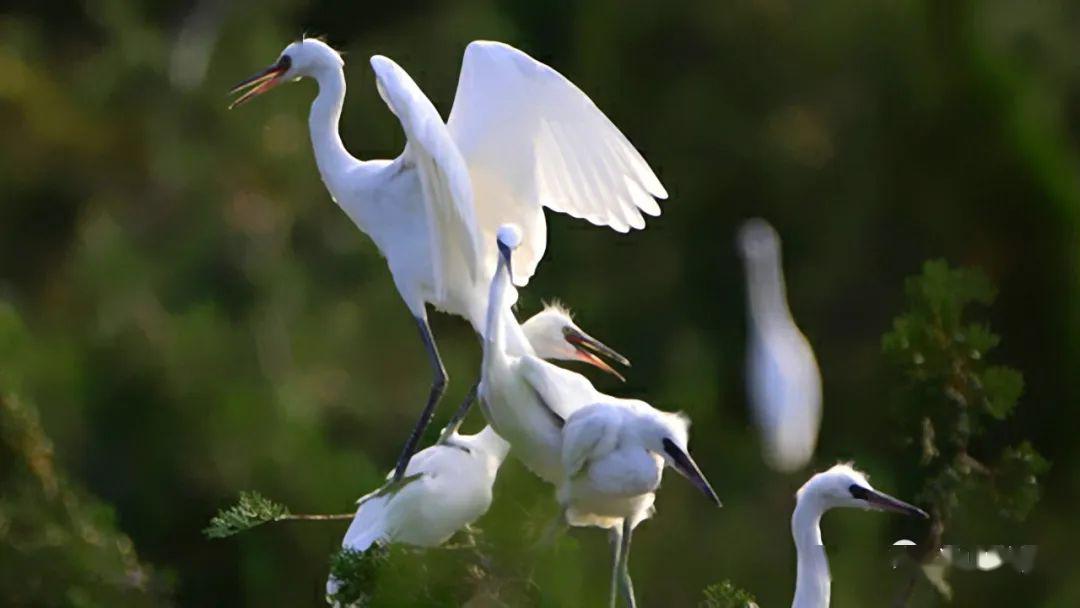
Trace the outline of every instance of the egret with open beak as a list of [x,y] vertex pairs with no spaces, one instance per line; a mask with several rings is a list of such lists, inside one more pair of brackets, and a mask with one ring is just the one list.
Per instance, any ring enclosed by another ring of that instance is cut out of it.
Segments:
[[291,68],[291,59],[289,55],[282,55],[274,64],[241,82],[230,90],[230,95],[243,92],[229,105],[229,109],[233,109],[274,88],[286,80],[285,76]]

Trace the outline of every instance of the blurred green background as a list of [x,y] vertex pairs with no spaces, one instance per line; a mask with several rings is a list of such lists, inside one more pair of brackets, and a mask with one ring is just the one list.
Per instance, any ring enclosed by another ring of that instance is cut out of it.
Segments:
[[[1005,442],[1028,438],[1053,464],[1043,500],[1025,525],[989,526],[947,540],[958,545],[1038,544],[1034,571],[956,572],[954,606],[1080,606],[1076,564],[1080,344],[1080,5],[1064,0],[915,1],[557,2],[150,2],[13,0],[0,9],[0,389],[9,412],[0,468],[0,602],[7,605],[316,605],[345,523],[279,523],[224,541],[207,541],[199,530],[242,489],[257,489],[301,512],[343,512],[391,466],[428,390],[429,371],[415,328],[373,246],[328,199],[306,140],[306,112],[315,84],[294,84],[230,113],[225,92],[303,32],[321,34],[345,53],[349,92],[342,127],[344,142],[360,158],[394,157],[404,144],[401,129],[376,94],[366,57],[379,52],[398,60],[445,115],[451,106],[462,50],[473,38],[501,39],[554,66],[587,92],[647,157],[672,196],[645,231],[624,236],[551,214],[548,257],[522,297],[522,316],[557,296],[576,310],[580,325],[633,360],[626,386],[590,373],[599,387],[692,415],[692,448],[726,505],[718,512],[675,476],[658,495],[658,517],[639,528],[631,566],[642,605],[693,606],[707,584],[728,577],[756,594],[762,606],[788,606],[794,583],[794,554],[788,524],[794,492],[813,470],[853,457],[881,489],[903,497],[921,482],[891,407],[895,384],[880,353],[880,337],[903,306],[902,281],[931,256],[985,269],[1002,293],[986,317],[1005,340],[996,356],[1027,376],[1022,408],[995,432]],[[785,477],[765,469],[748,419],[741,378],[745,330],[742,273],[732,239],[741,220],[755,215],[770,219],[782,234],[791,307],[818,354],[824,377],[825,408],[819,451],[812,468]],[[834,581],[833,606],[872,606],[894,588],[886,548],[895,538],[922,535],[918,522],[852,511],[825,518]],[[607,596],[608,548],[603,532],[583,529],[533,561],[531,573],[546,606],[596,606]],[[500,542],[514,543],[554,512],[550,490],[511,459],[499,475],[494,508],[478,525]],[[479,346],[463,320],[438,315],[433,323],[452,380],[436,429],[478,374]],[[42,534],[22,528],[29,512],[58,514]]]

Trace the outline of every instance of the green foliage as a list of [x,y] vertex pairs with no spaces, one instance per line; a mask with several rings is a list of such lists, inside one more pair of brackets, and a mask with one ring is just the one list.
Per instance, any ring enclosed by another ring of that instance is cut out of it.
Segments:
[[378,572],[389,560],[390,552],[387,546],[375,544],[366,551],[357,551],[349,549],[342,549],[331,558],[330,577],[335,580],[336,588],[329,598],[341,606],[353,606],[364,607],[369,605]]
[[[882,340],[884,354],[906,378],[908,391],[904,415],[913,421],[921,464],[926,470],[920,498],[931,505],[932,522],[928,548],[940,547],[945,529],[968,495],[984,497],[972,503],[992,503],[1001,517],[1022,522],[1040,498],[1038,479],[1050,466],[1026,441],[1015,447],[996,447],[987,432],[987,423],[1002,421],[1014,414],[1023,391],[1023,375],[1008,366],[990,364],[988,356],[1001,340],[987,325],[968,320],[971,306],[992,304],[995,292],[985,274],[975,269],[951,269],[943,260],[925,263],[922,274],[906,280],[907,311],[895,319],[891,330]],[[992,462],[983,462],[976,455],[993,454],[997,449],[1001,455]]]
[[1019,521],[1025,520],[1040,498],[1039,478],[1049,471],[1050,464],[1025,440],[1019,446],[1005,448],[995,471],[995,486],[998,506],[1003,517]]
[[0,393],[0,522],[0,606],[167,606],[168,585],[164,579],[139,560],[130,538],[117,530],[111,508],[69,481],[54,459],[52,443],[44,432],[35,408],[13,395]]
[[209,538],[218,539],[228,537],[263,524],[287,519],[292,515],[286,506],[268,499],[257,492],[241,492],[237,504],[222,510],[212,518],[208,527],[202,532]]
[[705,599],[699,604],[700,608],[758,608],[755,598],[747,591],[737,588],[730,581],[726,580],[709,586],[704,590]]
[[459,542],[451,542],[437,548],[420,549],[396,545],[374,545],[365,552],[344,549],[332,556],[330,570],[337,587],[332,599],[342,606],[373,608],[400,606],[427,606],[448,608],[470,604],[506,606],[533,606],[538,604],[537,591],[527,579],[510,574],[509,560],[497,559],[494,548],[478,541],[478,531],[470,528],[458,536],[465,537]]

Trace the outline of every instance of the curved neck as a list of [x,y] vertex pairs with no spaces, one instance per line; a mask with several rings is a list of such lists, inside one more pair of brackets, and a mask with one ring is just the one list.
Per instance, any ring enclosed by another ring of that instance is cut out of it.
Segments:
[[820,518],[824,510],[811,496],[798,501],[792,519],[792,531],[797,553],[797,572],[795,592],[792,608],[828,608],[830,600],[830,576],[827,558],[822,542],[820,527]]
[[328,184],[342,172],[359,162],[347,152],[339,135],[339,125],[346,89],[343,71],[340,66],[325,66],[317,69],[313,75],[318,84],[319,92],[311,107],[309,118],[309,129],[317,165],[324,182]]
[[504,315],[505,297],[507,290],[512,288],[509,279],[509,273],[503,256],[497,253],[498,261],[489,291],[484,337],[489,347],[501,352],[505,350],[505,332],[503,320]]
[[754,324],[760,327],[791,318],[787,303],[781,260],[779,252],[774,254],[753,258],[747,258],[745,263],[747,276],[747,292],[750,315]]

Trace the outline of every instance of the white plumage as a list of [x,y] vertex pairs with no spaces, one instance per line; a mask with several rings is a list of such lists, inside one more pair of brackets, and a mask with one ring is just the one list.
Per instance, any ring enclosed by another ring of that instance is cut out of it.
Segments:
[[821,381],[817,363],[811,345],[795,324],[787,304],[781,260],[780,241],[776,232],[765,220],[749,220],[739,232],[739,244],[746,268],[748,304],[747,388],[755,421],[762,439],[766,462],[779,471],[790,472],[805,466],[813,456],[821,418]]
[[475,435],[452,434],[442,442],[420,451],[412,458],[403,481],[389,484],[361,498],[356,514],[343,540],[342,547],[363,552],[375,541],[406,544],[421,547],[434,547],[443,543],[456,532],[486,513],[491,503],[493,482],[510,446],[488,426]]
[[908,515],[927,517],[925,511],[873,489],[865,475],[846,464],[838,464],[826,471],[815,475],[803,485],[797,493],[797,500],[791,523],[792,532],[797,552],[797,574],[793,608],[828,608],[830,601],[830,590],[831,580],[820,528],[820,519],[825,512],[832,508],[843,507],[892,511]]
[[549,364],[528,348],[519,351],[516,346],[526,342],[522,330],[505,299],[515,290],[510,283],[512,255],[519,232],[507,226],[498,230],[497,245],[500,253],[490,291],[480,393],[489,423],[511,442],[515,456],[537,475],[555,485],[568,523],[577,526],[596,526],[612,530],[616,548],[613,570],[612,603],[619,587],[632,607],[635,601],[628,569],[629,542],[634,526],[651,515],[655,492],[659,485],[665,463],[686,476],[718,505],[719,500],[686,449],[689,421],[685,416],[662,412],[641,401],[614,398],[597,391],[585,377]]
[[434,378],[425,409],[394,471],[398,479],[445,388],[446,375],[427,321],[426,304],[466,318],[480,334],[484,331],[485,292],[496,262],[491,246],[498,226],[510,222],[522,228],[521,256],[512,282],[523,286],[534,273],[547,245],[543,206],[622,231],[645,226],[642,214],[658,215],[657,199],[667,194],[643,158],[585,94],[554,70],[506,44],[480,41],[469,44],[465,53],[454,106],[447,123],[407,73],[389,58],[376,55],[371,60],[379,94],[402,125],[408,143],[395,160],[361,161],[348,154],[337,132],[346,89],[340,54],[319,40],[305,39],[286,46],[275,65],[240,84],[234,91],[248,90],[232,104],[238,105],[286,81],[307,77],[317,80],[319,93],[311,107],[309,126],[318,169],[331,196],[385,256],[397,289],[417,321],[430,358]]

